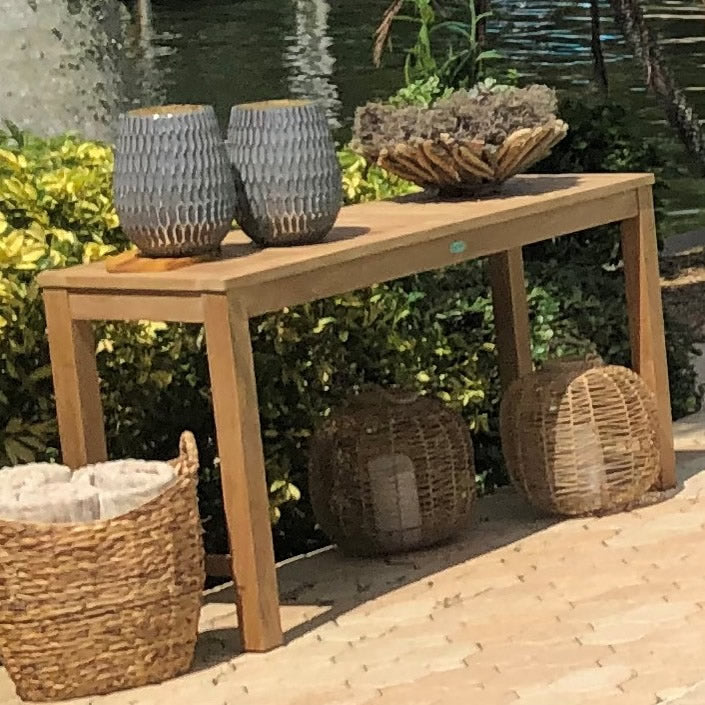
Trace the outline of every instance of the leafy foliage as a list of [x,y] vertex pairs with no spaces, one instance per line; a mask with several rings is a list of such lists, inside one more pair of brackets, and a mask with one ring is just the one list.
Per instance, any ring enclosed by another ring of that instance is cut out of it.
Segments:
[[361,156],[347,146],[339,152],[339,158],[343,172],[343,190],[346,203],[358,203],[386,199],[420,190],[414,185],[405,181],[375,165],[371,165]]
[[399,89],[396,94],[390,97],[388,103],[396,108],[407,106],[417,106],[426,108],[430,107],[438,100],[445,97],[449,97],[452,93],[453,89],[442,86],[440,80],[437,76],[432,76],[426,79],[411,82]]
[[[574,97],[563,97],[560,102],[558,115],[570,125],[568,134],[551,155],[537,164],[532,171],[544,173],[629,172],[650,171],[656,174],[657,180],[654,192],[657,215],[661,219],[663,214],[660,203],[666,189],[665,180],[660,177],[666,167],[664,160],[653,139],[643,138],[634,132],[634,127],[627,110],[624,106],[597,96],[586,96],[579,99]],[[618,227],[599,229],[575,237],[564,238],[556,242],[533,248],[535,256],[604,263],[618,266],[621,257]]]
[[21,135],[13,130],[13,135],[0,133],[0,368],[0,463],[29,461],[37,454],[54,453],[56,431],[51,396],[51,383],[40,294],[35,279],[36,273],[46,268],[64,266],[102,257],[115,249],[109,242],[120,243],[117,217],[111,204],[110,189],[112,154],[106,147],[62,138],[46,142]]
[[[443,86],[453,89],[472,87],[484,75],[486,63],[502,57],[497,51],[485,49],[480,37],[480,26],[491,14],[487,12],[478,12],[476,0],[447,0],[441,3],[430,0],[394,0],[386,12],[377,31],[374,57],[377,65],[394,23],[409,23],[416,27],[415,42],[404,50],[406,55],[404,73],[407,87],[417,82],[423,83],[435,77]],[[401,11],[408,9],[408,14]]]

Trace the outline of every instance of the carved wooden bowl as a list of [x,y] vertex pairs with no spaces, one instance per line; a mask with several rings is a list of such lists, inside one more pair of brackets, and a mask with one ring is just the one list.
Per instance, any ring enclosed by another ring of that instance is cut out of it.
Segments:
[[400,177],[425,188],[436,188],[440,195],[451,196],[471,195],[494,190],[511,177],[526,170],[549,155],[553,147],[564,138],[568,130],[568,125],[560,119],[555,119],[537,127],[519,129],[510,134],[500,146],[490,145],[479,139],[471,140],[456,140],[451,134],[443,133],[438,140],[426,139],[406,142],[383,148],[378,152],[364,151],[364,157]]

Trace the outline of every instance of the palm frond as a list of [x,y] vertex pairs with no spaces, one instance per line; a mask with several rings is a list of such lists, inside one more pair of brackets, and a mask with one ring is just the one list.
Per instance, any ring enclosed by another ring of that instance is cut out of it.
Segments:
[[382,54],[388,38],[394,20],[401,10],[405,0],[394,0],[385,12],[380,24],[375,32],[375,41],[373,51],[373,62],[376,68],[380,66]]

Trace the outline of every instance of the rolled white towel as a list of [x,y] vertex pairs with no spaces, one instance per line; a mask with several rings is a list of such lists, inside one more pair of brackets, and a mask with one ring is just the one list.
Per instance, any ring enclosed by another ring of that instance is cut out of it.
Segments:
[[167,463],[156,461],[125,460],[99,464],[80,469],[72,476],[72,483],[93,486],[98,490],[100,502],[100,519],[116,518],[145,504],[160,494],[163,489],[172,483],[176,475],[174,469]]
[[88,485],[73,484],[66,482],[58,482],[20,490],[17,499],[18,511],[20,520],[48,523],[74,523],[95,521],[100,518],[100,509],[99,494],[96,489]]
[[0,468],[0,488],[4,487],[18,490],[23,487],[34,487],[51,482],[69,482],[71,475],[71,470],[66,466],[50,463],[32,463],[23,465]]
[[8,487],[0,487],[0,520],[19,520],[19,506],[18,502],[17,491],[13,490]]

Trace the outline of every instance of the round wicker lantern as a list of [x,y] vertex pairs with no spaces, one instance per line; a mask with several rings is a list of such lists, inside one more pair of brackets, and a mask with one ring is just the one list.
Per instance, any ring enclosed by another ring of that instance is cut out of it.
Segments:
[[353,555],[380,555],[419,549],[450,539],[467,521],[476,492],[472,444],[466,424],[459,415],[447,409],[440,401],[398,391],[372,390],[357,396],[328,418],[312,439],[309,485],[314,512],[322,529],[343,551]]
[[634,372],[624,367],[603,365],[600,361],[551,361],[543,369],[516,380],[503,397],[500,414],[502,445],[510,476],[515,485],[535,507],[547,513],[570,516],[626,509],[639,500],[653,485],[658,473],[660,460],[657,437],[657,411],[654,396],[643,380]]

